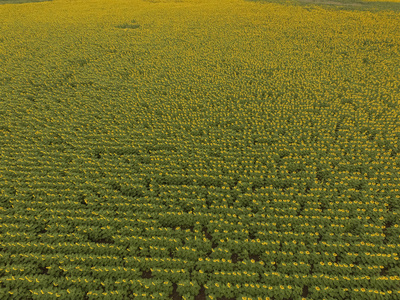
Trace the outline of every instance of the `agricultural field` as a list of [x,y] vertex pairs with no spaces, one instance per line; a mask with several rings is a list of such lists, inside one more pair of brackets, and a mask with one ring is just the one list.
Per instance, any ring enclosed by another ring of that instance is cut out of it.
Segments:
[[400,299],[400,1],[306,0],[280,1],[214,0],[78,0],[23,1],[1,0],[0,7],[0,299],[72,299],[297,300]]

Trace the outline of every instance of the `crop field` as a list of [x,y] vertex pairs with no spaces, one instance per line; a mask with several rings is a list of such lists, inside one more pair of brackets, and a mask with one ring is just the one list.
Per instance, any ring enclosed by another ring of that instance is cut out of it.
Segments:
[[77,0],[24,1],[1,0],[0,7],[0,300],[63,299],[307,300],[400,299],[400,1],[322,0],[261,1],[233,0]]

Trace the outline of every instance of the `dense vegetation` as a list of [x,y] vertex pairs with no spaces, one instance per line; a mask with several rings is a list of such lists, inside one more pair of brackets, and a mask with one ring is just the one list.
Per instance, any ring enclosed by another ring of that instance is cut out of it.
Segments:
[[47,2],[0,6],[0,299],[72,299],[399,299],[400,195],[399,97],[400,91],[400,14],[395,11],[350,11],[257,1],[217,0],[146,1],[136,0],[56,0]]

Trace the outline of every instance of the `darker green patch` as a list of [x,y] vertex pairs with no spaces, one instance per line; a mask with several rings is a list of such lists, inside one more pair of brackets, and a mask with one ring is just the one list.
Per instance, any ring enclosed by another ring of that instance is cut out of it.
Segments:
[[136,29],[140,27],[140,25],[135,22],[137,21],[133,20],[132,19],[131,23],[127,23],[121,24],[116,26],[116,28],[127,29]]

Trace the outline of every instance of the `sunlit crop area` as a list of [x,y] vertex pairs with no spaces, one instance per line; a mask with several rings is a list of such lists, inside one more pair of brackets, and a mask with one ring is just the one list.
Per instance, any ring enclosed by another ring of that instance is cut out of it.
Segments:
[[236,299],[241,300],[400,299],[400,142],[400,12],[391,10],[367,11],[242,0],[55,0],[44,2],[0,5],[0,299]]

